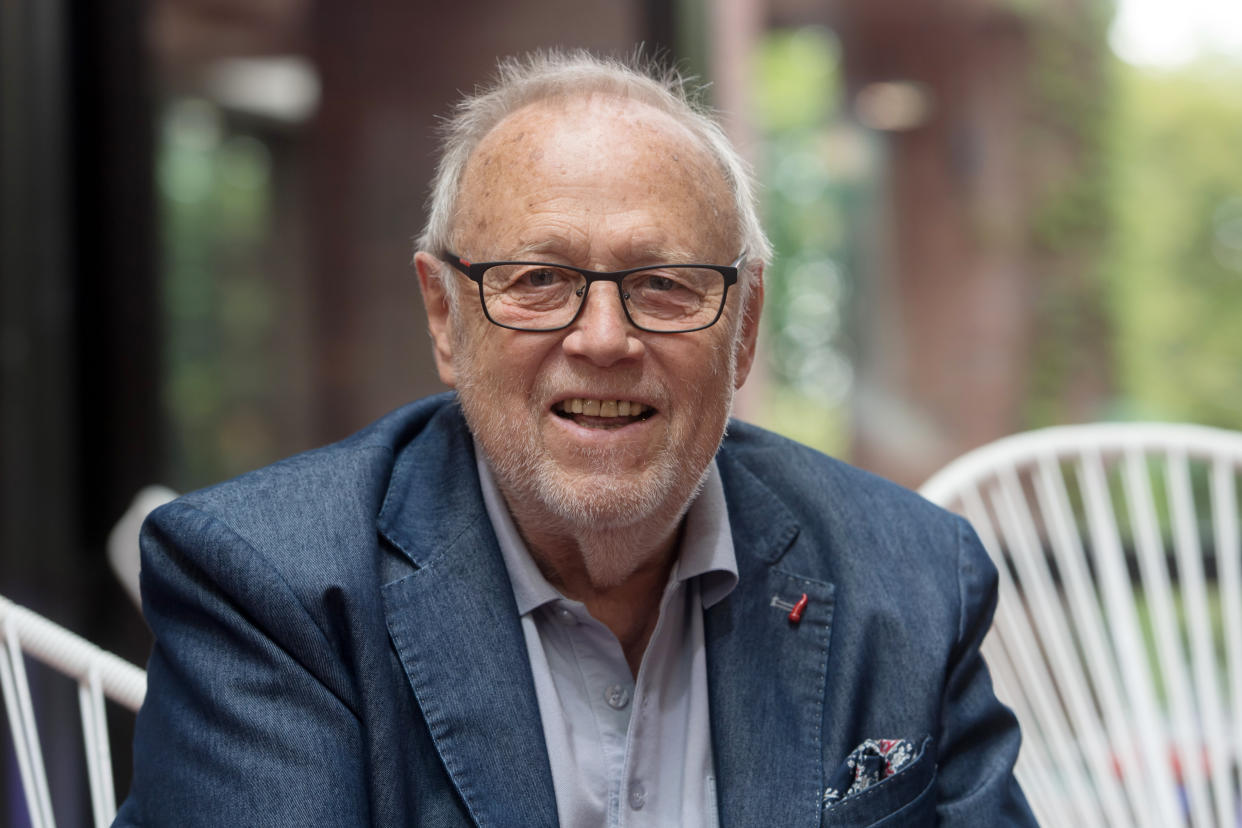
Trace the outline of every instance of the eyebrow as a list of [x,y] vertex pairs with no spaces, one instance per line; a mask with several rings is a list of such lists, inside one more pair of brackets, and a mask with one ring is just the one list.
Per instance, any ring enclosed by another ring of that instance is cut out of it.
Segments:
[[[547,239],[542,241],[525,244],[518,247],[512,255],[516,260],[529,255],[538,255],[560,256],[570,261],[574,258],[572,254],[574,247],[582,246],[567,243],[565,239]],[[566,255],[567,250],[570,254]]]

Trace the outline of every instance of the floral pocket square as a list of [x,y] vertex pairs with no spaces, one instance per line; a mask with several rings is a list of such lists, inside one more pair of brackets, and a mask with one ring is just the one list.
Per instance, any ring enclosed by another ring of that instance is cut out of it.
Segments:
[[910,764],[919,754],[917,746],[909,740],[899,739],[868,739],[853,750],[827,783],[823,797],[823,807],[828,808],[840,801],[865,790],[892,776]]

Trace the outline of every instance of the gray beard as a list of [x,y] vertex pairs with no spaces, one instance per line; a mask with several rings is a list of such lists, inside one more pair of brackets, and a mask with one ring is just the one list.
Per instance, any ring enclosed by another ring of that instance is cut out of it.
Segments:
[[[688,466],[700,458],[678,458],[670,446],[663,446],[639,479],[629,476],[611,475],[609,470],[610,452],[585,448],[576,451],[584,466],[599,470],[588,475],[571,475],[562,470],[539,446],[535,434],[506,422],[504,414],[488,404],[484,391],[468,380],[458,384],[458,393],[468,425],[481,446],[502,490],[507,497],[539,504],[552,517],[567,526],[594,533],[625,529],[673,511],[679,517],[697,495],[710,462],[710,456],[693,481],[687,481]],[[668,508],[678,486],[689,488],[684,502],[676,509]],[[503,435],[496,446],[490,444],[494,435]]]

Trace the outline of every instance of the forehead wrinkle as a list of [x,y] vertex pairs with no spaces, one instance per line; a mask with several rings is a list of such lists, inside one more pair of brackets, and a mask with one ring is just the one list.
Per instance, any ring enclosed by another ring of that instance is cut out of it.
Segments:
[[643,228],[636,228],[623,237],[613,240],[609,245],[609,251],[617,260],[635,265],[689,263],[698,255],[701,259],[702,253],[696,254],[686,247],[670,242],[662,229],[657,227],[653,231]]
[[532,231],[528,241],[523,241],[517,249],[518,254],[550,255],[562,258],[568,262],[597,269],[612,270],[632,266],[702,262],[707,254],[703,251],[671,242],[659,226],[647,228],[636,228],[620,234],[616,233],[583,231],[571,225],[566,225],[550,233],[544,227]]
[[548,233],[544,227],[538,232],[523,233],[519,237],[519,245],[514,254],[519,256],[532,255],[549,256],[563,259],[567,262],[578,261],[584,257],[590,243],[587,235],[571,227],[565,226]]
[[714,239],[703,239],[704,244],[684,245],[669,239],[662,225],[635,227],[620,233],[585,229],[578,223],[566,221],[526,228],[518,236],[518,246],[511,252],[516,259],[528,255],[559,257],[570,263],[607,268],[653,264],[704,263],[728,263],[713,261],[719,255],[712,251],[716,246]]
[[519,230],[517,253],[560,255],[573,262],[602,264],[629,263],[637,264],[668,263],[703,259],[704,250],[695,251],[670,239],[665,223],[654,220],[640,208],[611,209],[605,204],[588,209],[584,206],[575,212],[553,210],[531,222]]

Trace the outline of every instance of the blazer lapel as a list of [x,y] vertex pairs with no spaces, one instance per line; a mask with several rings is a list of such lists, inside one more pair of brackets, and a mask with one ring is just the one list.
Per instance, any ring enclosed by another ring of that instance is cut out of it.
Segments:
[[[740,580],[732,593],[706,613],[707,656],[714,756],[722,826],[779,825],[819,825],[822,807],[824,703],[828,650],[834,606],[833,585],[781,566],[781,560],[801,560],[797,522],[780,501],[747,470],[720,457]],[[805,594],[806,600],[794,621],[790,616]]]
[[387,500],[380,515],[380,532],[413,562],[382,588],[389,633],[448,774],[478,824],[556,825],[555,796],[524,639],[509,579],[479,491],[472,444],[455,408],[448,423],[433,421],[396,462]]

